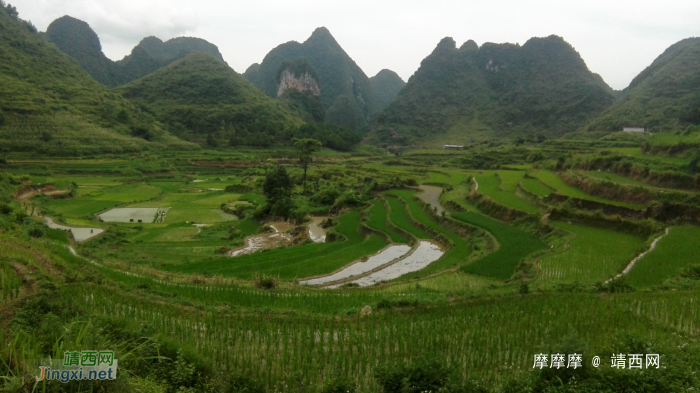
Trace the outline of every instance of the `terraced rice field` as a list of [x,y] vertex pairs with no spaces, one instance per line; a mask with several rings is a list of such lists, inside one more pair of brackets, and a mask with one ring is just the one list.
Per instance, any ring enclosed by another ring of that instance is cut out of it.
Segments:
[[537,179],[529,178],[523,178],[521,181],[521,185],[528,191],[538,196],[545,197],[551,194],[553,190],[545,185]]
[[695,226],[682,226],[680,227],[671,227],[668,235],[659,241],[655,249],[639,260],[629,272],[626,279],[629,284],[635,287],[643,288],[661,284],[666,280],[678,275],[687,266],[692,264],[700,265],[700,228]]
[[391,265],[367,276],[351,282],[363,287],[372,285],[402,277],[406,274],[421,270],[438,260],[444,253],[438,244],[427,241],[420,241],[418,245],[411,254]]
[[470,212],[457,212],[450,215],[454,218],[487,230],[495,237],[499,244],[499,249],[462,268],[466,272],[504,280],[511,277],[519,263],[536,251],[548,248],[540,239],[528,233],[481,214]]
[[220,274],[226,277],[234,277],[251,278],[257,273],[262,273],[289,280],[326,274],[334,271],[358,259],[376,253],[385,246],[385,242],[380,236],[373,234],[365,236],[358,233],[359,222],[359,212],[353,211],[340,217],[335,230],[345,236],[348,240],[330,243],[316,243],[259,252],[234,258],[225,257],[199,262],[166,266],[163,268],[172,271],[185,273],[214,274]]
[[432,236],[423,230],[415,226],[407,215],[405,206],[398,198],[392,197],[387,197],[386,200],[390,209],[390,214],[389,216],[392,223],[396,226],[411,234],[419,239],[432,239]]
[[593,201],[613,205],[627,207],[633,209],[642,209],[646,206],[635,204],[625,203],[589,195],[577,188],[568,185],[555,173],[547,171],[530,172],[530,175],[537,178],[548,186],[556,190],[558,194],[570,197]]
[[300,281],[299,283],[303,285],[321,285],[347,279],[356,276],[369,272],[404,256],[411,250],[410,246],[403,244],[395,244],[387,247],[376,254],[355,262],[333,274],[321,277]]
[[431,274],[444,269],[451,268],[464,264],[470,255],[472,251],[469,245],[457,234],[447,229],[434,220],[421,204],[414,199],[416,192],[405,190],[391,190],[386,193],[400,197],[406,202],[412,217],[422,224],[431,229],[446,236],[453,242],[453,246],[445,252],[443,256],[437,261],[432,263],[421,271],[404,276],[404,278],[416,278]]
[[226,203],[237,200],[243,196],[236,194],[225,193],[221,191],[216,192],[196,193],[166,193],[164,196],[153,201],[137,203],[128,205],[127,207],[134,208],[170,207],[166,221],[167,223],[188,222],[193,222],[211,224],[230,220],[234,218],[223,216],[219,208],[222,203]]
[[602,229],[562,222],[554,222],[550,224],[576,234],[576,237],[569,241],[568,247],[560,252],[550,255],[546,255],[539,259],[539,265],[542,271],[536,281],[537,285],[548,286],[563,283],[570,283],[577,282],[584,285],[591,285],[597,282],[603,282],[621,272],[624,267],[637,255],[644,243],[645,239],[611,230]]
[[503,171],[498,173],[504,173],[504,182],[508,189],[501,190],[502,181],[498,176],[492,175],[477,175],[476,178],[479,185],[478,192],[488,196],[497,202],[503,205],[530,213],[536,213],[540,211],[530,202],[515,195],[515,186],[524,173],[522,172],[509,172]]
[[410,242],[405,236],[389,227],[386,222],[388,213],[387,209],[382,200],[374,200],[370,202],[372,205],[369,210],[369,216],[365,224],[369,227],[382,232],[388,235],[392,242],[401,244]]

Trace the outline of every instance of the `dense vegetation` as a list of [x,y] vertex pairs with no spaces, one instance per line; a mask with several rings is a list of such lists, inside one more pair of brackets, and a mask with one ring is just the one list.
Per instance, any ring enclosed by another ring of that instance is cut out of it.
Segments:
[[633,80],[629,87],[625,89],[623,97],[594,121],[585,127],[586,130],[597,131],[620,131],[624,127],[643,127],[653,133],[675,131],[685,129],[688,125],[700,125],[700,70],[697,65],[700,57],[700,38],[687,38],[671,46]]
[[[119,152],[169,148],[182,148],[191,149],[195,146],[178,141],[160,128],[151,115],[145,113],[123,98],[97,83],[71,59],[42,38],[31,24],[20,19],[14,9],[0,7],[0,136],[4,153],[12,151],[37,151],[46,154],[74,155],[96,152]],[[150,135],[149,142],[141,137],[145,132]]]
[[372,143],[410,144],[418,140],[439,140],[449,144],[467,144],[472,138],[481,139],[486,136],[533,135],[537,134],[558,135],[578,129],[594,118],[614,102],[612,91],[599,76],[590,72],[577,52],[560,37],[551,36],[544,38],[532,38],[523,45],[485,43],[480,49],[473,41],[468,41],[458,49],[451,38],[444,38],[424,61],[394,102],[372,122],[370,135]]
[[398,94],[406,84],[395,72],[387,69],[384,69],[369,79],[374,96],[374,113],[379,113],[395,100]]
[[[458,136],[462,127],[487,133],[461,135],[475,140],[460,150],[361,145],[359,132],[321,121],[326,114],[292,88],[278,102],[262,93],[218,59],[203,53],[192,54],[114,92],[95,82],[0,0],[0,134],[4,150],[0,156],[0,392],[309,393],[458,393],[687,392],[700,390],[700,334],[698,240],[700,233],[700,131],[697,125],[677,126],[670,132],[647,136],[601,131],[572,132],[556,139],[544,129],[544,108],[558,100],[564,105],[550,111],[575,123],[564,108],[571,103],[555,84],[569,80],[573,91],[605,91],[567,44],[556,37],[532,40],[524,46],[466,44],[459,50],[445,40],[414,79],[449,58],[463,56],[462,68],[445,70],[470,82],[472,90],[440,85],[480,111],[460,120],[439,138]],[[65,351],[113,350],[119,362],[118,378],[111,381],[36,381],[38,359],[63,361]],[[690,41],[665,55],[632,84],[641,87],[690,47]],[[614,367],[613,358],[659,353],[660,367]],[[485,121],[488,112],[492,120],[512,116],[530,125],[494,133]],[[141,45],[158,57],[188,51],[187,39],[168,50],[149,38]],[[174,150],[167,129],[206,145],[210,149]],[[350,96],[339,95],[328,111],[337,116],[366,116],[342,109],[354,105]],[[514,65],[524,58],[547,73],[549,80]],[[282,67],[305,73],[313,70],[301,60]],[[503,112],[502,97],[528,113]],[[567,367],[568,354],[582,354],[581,367]],[[415,124],[442,122],[417,111]],[[551,360],[543,368],[532,363],[540,353]],[[564,355],[564,366],[552,364],[554,354]],[[523,89],[534,74],[533,95]],[[427,100],[428,108],[446,104]],[[399,138],[403,128],[386,134]],[[553,67],[537,62],[546,56]]]
[[282,63],[286,61],[293,61],[299,58],[306,58],[317,72],[321,90],[321,102],[326,112],[325,121],[358,131],[365,124],[373,110],[373,96],[368,77],[364,73],[346,53],[335,40],[326,28],[318,28],[313,33],[304,43],[290,42],[280,45],[268,53],[256,73],[255,84],[271,97],[276,97],[278,89],[277,80],[278,72]]
[[270,139],[270,131],[275,132],[299,126],[303,122],[289,110],[265,95],[221,61],[205,53],[193,53],[183,59],[144,78],[117,89],[122,94],[136,105],[143,107],[168,126],[172,133],[182,138],[204,142],[214,146],[232,140],[236,146],[241,139],[247,145],[265,146]]
[[155,37],[144,38],[124,59],[115,62],[107,58],[102,51],[99,38],[87,23],[69,16],[64,16],[52,22],[48,27],[46,33],[46,38],[62,51],[76,60],[81,67],[97,81],[110,87],[114,87],[128,83],[147,75],[195,51],[207,53],[223,61],[222,57],[216,46],[202,39],[189,37],[177,37],[164,42]]

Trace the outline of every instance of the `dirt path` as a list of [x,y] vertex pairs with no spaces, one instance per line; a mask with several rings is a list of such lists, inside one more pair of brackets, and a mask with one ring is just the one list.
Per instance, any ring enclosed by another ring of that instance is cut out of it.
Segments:
[[50,195],[62,195],[70,193],[70,190],[65,190],[43,189],[39,189],[37,190],[33,190],[23,193],[16,197],[17,200],[24,200],[40,194],[52,196]]
[[641,259],[648,253],[652,251],[656,248],[657,243],[664,237],[669,234],[669,228],[665,228],[665,233],[654,240],[651,245],[649,249],[640,254],[631,261],[621,273],[610,279],[604,282],[604,284],[608,284],[615,279],[618,279],[628,274],[631,269],[633,268],[637,261]]
[[475,177],[473,177],[473,180],[475,184],[475,189],[473,190],[478,191],[479,184],[478,183]]

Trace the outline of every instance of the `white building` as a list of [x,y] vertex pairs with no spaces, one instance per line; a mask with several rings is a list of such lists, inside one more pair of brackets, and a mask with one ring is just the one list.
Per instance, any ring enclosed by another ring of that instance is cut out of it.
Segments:
[[444,149],[461,150],[465,147],[462,145],[444,145]]
[[623,127],[623,132],[634,133],[641,133],[641,134],[645,133],[645,128],[629,127]]

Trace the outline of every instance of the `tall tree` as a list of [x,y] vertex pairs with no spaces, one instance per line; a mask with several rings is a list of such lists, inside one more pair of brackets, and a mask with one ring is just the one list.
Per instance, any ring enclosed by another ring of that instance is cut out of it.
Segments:
[[298,150],[299,156],[299,161],[303,169],[303,175],[302,184],[304,192],[306,191],[305,184],[307,173],[308,166],[312,159],[312,154],[321,149],[322,143],[316,139],[306,138],[301,139],[293,138],[292,141],[294,145]]

